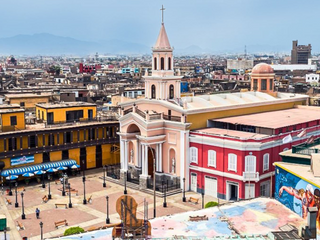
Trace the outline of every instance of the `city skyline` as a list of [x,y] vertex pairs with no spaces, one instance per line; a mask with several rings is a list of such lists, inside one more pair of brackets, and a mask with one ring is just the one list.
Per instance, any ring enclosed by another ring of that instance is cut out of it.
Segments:
[[153,1],[139,0],[127,2],[97,0],[94,4],[90,2],[70,0],[66,2],[61,0],[53,2],[45,2],[34,0],[26,2],[20,0],[15,3],[6,2],[6,10],[0,16],[0,21],[4,23],[1,31],[0,38],[7,38],[19,35],[30,35],[42,33],[47,33],[59,36],[73,38],[78,40],[99,43],[106,40],[116,40],[139,44],[150,47],[154,44],[158,33],[161,21],[161,14],[160,9],[163,3],[165,8],[164,19],[171,45],[178,49],[188,48],[193,45],[205,51],[210,50],[214,52],[242,52],[246,44],[248,52],[267,51],[279,52],[284,51],[288,52],[291,48],[292,40],[299,40],[300,44],[312,44],[313,53],[320,51],[320,45],[316,45],[320,38],[320,33],[311,30],[316,28],[317,7],[320,3],[314,0],[308,1],[309,5],[297,0],[292,1],[286,0],[280,2],[276,1],[266,1],[243,0],[239,1],[225,0],[203,0],[199,3],[194,1]]

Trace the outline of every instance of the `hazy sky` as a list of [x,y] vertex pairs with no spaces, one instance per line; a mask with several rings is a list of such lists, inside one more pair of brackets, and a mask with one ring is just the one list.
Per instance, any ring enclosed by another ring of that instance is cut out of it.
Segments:
[[320,7],[320,0],[206,0],[85,0],[23,0],[7,1],[1,0],[0,27],[0,38],[13,36],[19,34],[49,33],[62,36],[72,37],[80,40],[97,41],[107,39],[119,39],[151,46],[155,43],[161,23],[161,15],[160,10],[162,3],[166,9],[165,14],[165,23],[171,44],[176,48],[184,48],[194,44],[203,48],[226,50],[243,49],[246,44],[250,53],[250,46],[259,45],[279,46],[287,50],[291,49],[292,40],[298,39],[300,44],[312,43],[313,51],[320,51],[319,11]]

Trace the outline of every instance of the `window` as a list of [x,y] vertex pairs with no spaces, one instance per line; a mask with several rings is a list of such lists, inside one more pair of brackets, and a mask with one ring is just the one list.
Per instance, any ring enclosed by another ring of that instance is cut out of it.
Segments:
[[198,149],[195,147],[190,147],[190,162],[193,163],[198,163]]
[[164,70],[164,59],[165,58],[161,57],[161,70]]
[[157,70],[157,58],[155,56],[154,61],[154,70]]
[[257,79],[254,79],[253,82],[253,90],[256,91],[257,89],[258,83]]
[[208,166],[215,167],[216,169],[216,151],[212,150],[209,150],[208,153]]
[[269,170],[269,154],[267,153],[263,155],[263,171],[265,171]]
[[237,155],[233,154],[228,154],[228,171],[233,171],[237,172]]
[[156,98],[156,89],[155,85],[152,85],[151,88],[151,98],[154,99]]
[[174,98],[174,86],[171,84],[169,88],[170,92],[169,94],[170,94],[169,98],[172,99]]
[[261,90],[267,90],[267,80],[266,79],[262,79],[261,82]]
[[252,155],[248,155],[250,156],[246,156],[245,159],[245,172],[249,172],[252,173],[256,172],[256,157]]
[[15,116],[11,116],[10,119],[10,125],[13,126],[17,125],[17,117]]
[[23,107],[25,106],[25,102],[20,102],[20,106]]
[[269,90],[273,90],[273,80],[271,78],[269,81]]
[[168,61],[168,70],[171,70],[171,58],[169,56]]

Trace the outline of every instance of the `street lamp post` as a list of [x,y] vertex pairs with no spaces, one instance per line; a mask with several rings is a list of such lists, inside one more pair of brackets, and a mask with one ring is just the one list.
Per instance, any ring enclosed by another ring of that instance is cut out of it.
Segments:
[[48,175],[48,199],[52,199],[51,193],[51,189],[50,184],[51,177],[52,176]]
[[85,192],[85,183],[86,179],[85,174],[85,164],[84,160],[82,161],[83,165],[83,181],[84,193],[83,204],[87,204],[87,202]]
[[69,208],[72,208],[71,195],[71,190],[70,183],[68,183],[69,193]]
[[106,196],[107,206],[107,213],[106,224],[110,224],[109,213],[109,196]]
[[166,192],[167,188],[166,190],[167,187],[168,186],[164,185],[164,181],[162,181],[162,186],[164,193],[164,198],[163,207],[167,207],[166,196]]
[[103,166],[103,186],[105,189],[106,185],[106,168],[107,167]]
[[63,178],[63,183],[62,196],[65,196],[66,195],[65,190],[65,175],[63,174],[62,180]]
[[21,192],[21,197],[22,209],[22,213],[21,218],[24,219],[26,218],[24,212],[24,204],[23,200],[24,194],[25,193]]
[[45,188],[45,184],[44,175],[44,167],[42,167],[42,188]]
[[11,177],[11,172],[9,175],[10,178],[9,183],[9,196],[10,196],[14,195],[12,194],[11,183],[12,182]]
[[43,240],[43,224],[42,220],[39,224],[40,226],[41,240]]
[[124,193],[126,196],[127,192],[126,184],[127,180],[127,171],[125,171],[124,176]]
[[202,192],[202,209],[204,209],[204,192]]
[[4,240],[7,240],[7,238],[6,234],[7,230],[5,228],[4,231]]
[[186,202],[185,191],[185,178],[183,178],[183,196],[182,201],[185,202]]
[[16,181],[15,186],[15,192],[16,198],[15,207],[16,209],[19,205],[17,199],[17,188],[18,184]]

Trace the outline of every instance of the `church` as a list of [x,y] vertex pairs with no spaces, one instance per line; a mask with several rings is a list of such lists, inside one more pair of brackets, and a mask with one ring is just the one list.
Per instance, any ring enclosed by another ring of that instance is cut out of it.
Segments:
[[[147,189],[152,183],[154,177],[158,186],[164,181],[170,185],[175,184],[182,189],[205,192],[204,181],[198,177],[191,180],[191,175],[208,168],[213,167],[207,165],[200,168],[195,166],[195,161],[200,162],[201,157],[207,156],[208,151],[197,147],[196,139],[200,138],[195,134],[199,129],[212,128],[214,119],[221,119],[229,117],[268,112],[278,110],[291,109],[298,105],[305,105],[309,96],[294,94],[274,92],[274,74],[272,68],[267,64],[259,64],[253,69],[251,79],[251,92],[225,93],[209,95],[203,95],[188,97],[181,97],[180,89],[182,76],[174,68],[174,60],[173,49],[169,41],[163,21],[162,21],[159,34],[155,44],[152,49],[152,71],[150,76],[147,71],[144,77],[145,85],[145,97],[140,99],[126,102],[120,104],[120,128],[118,133],[120,137],[120,153],[121,169],[120,176],[139,185],[140,189]],[[237,172],[230,172],[228,176],[234,176],[241,181],[246,181],[251,179],[241,177],[246,170],[244,165],[238,164],[242,168]],[[216,128],[228,128],[227,124],[219,124]],[[228,161],[223,158],[219,159],[217,154],[216,161]],[[219,170],[211,169],[214,174]],[[225,198],[225,194],[216,195]],[[250,152],[250,146],[245,150]],[[255,161],[261,161],[259,156]],[[240,131],[247,131],[243,127]],[[210,139],[206,142],[210,145]],[[237,198],[245,198],[238,195]],[[272,165],[269,170],[272,171]],[[201,178],[205,177],[204,173]]]

